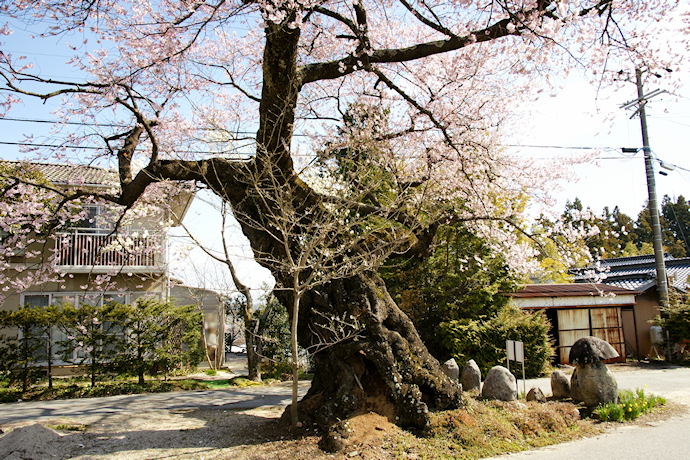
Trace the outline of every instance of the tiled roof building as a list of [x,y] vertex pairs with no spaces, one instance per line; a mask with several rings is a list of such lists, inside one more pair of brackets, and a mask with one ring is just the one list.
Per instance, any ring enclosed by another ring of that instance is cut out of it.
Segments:
[[[596,271],[606,284],[641,291],[645,291],[656,286],[656,275],[655,260],[653,255],[645,255],[641,256],[600,260],[600,266]],[[665,262],[669,285],[682,292],[686,292],[690,287],[690,258],[674,258],[666,253]],[[573,270],[576,283],[585,283],[591,281],[591,271],[594,267],[588,267],[587,269]]]
[[[650,328],[654,320],[660,313],[660,304],[656,284],[656,272],[655,259],[653,255],[642,255],[642,256],[608,259],[601,260],[596,267],[588,267],[584,269],[571,270],[576,283],[590,283],[593,277],[609,285],[640,291],[637,296],[632,318],[628,316],[624,318],[624,327],[629,351],[635,351],[638,356],[642,357],[652,355],[653,349],[650,334]],[[665,261],[668,283],[672,291],[684,293],[690,291],[690,258],[674,258],[666,253]]]
[[93,166],[85,165],[63,164],[55,164],[35,162],[0,161],[0,164],[6,165],[12,167],[20,167],[36,171],[41,173],[45,179],[55,184],[64,185],[80,185],[105,187],[118,185],[118,177],[115,171]]

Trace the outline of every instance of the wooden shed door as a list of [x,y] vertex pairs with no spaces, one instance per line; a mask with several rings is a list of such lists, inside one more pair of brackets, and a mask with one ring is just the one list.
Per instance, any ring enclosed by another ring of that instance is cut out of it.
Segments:
[[572,345],[580,338],[590,335],[589,309],[566,309],[564,310],[558,310],[559,341],[560,364],[569,364],[569,355]]
[[[624,337],[622,327],[621,308],[602,308],[600,309],[592,309],[592,335],[606,341],[614,347],[621,357],[625,358]],[[623,359],[613,361],[625,361]]]
[[567,364],[571,347],[578,339],[591,335],[605,340],[613,346],[622,358],[612,361],[625,361],[624,338],[622,327],[621,311],[619,307],[611,308],[587,308],[558,310],[559,342],[559,356],[561,364]]

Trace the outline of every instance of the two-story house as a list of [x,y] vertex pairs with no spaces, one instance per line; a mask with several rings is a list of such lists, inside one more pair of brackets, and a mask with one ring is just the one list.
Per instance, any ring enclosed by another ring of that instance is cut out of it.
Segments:
[[[168,226],[179,225],[195,195],[190,191],[183,191],[168,200],[169,209],[152,209],[116,226],[116,218],[110,214],[107,204],[82,202],[81,219],[63,227],[44,243],[36,243],[40,251],[18,251],[10,257],[8,271],[45,270],[44,264],[50,264],[51,275],[48,280],[19,291],[5,288],[2,309],[15,309],[22,305],[43,306],[62,303],[100,305],[106,302],[130,303],[141,297],[169,298],[168,243]],[[38,172],[43,179],[56,188],[67,191],[74,189],[104,191],[119,185],[116,172],[92,166],[61,165],[42,163],[21,163],[21,167]],[[0,162],[7,166],[17,166],[12,162]],[[52,340],[61,340],[60,336]]]

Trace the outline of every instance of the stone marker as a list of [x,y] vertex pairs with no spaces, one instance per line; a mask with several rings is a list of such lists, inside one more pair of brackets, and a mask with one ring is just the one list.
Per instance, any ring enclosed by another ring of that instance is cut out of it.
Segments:
[[570,352],[569,359],[571,364],[575,364],[577,367],[571,379],[571,397],[576,401],[582,401],[589,407],[593,407],[603,403],[618,402],[618,392],[617,383],[614,377],[603,362],[603,360],[618,357],[618,352],[604,340],[592,336],[582,338],[575,342]]
[[596,337],[588,336],[580,339],[575,342],[571,348],[569,355],[569,360],[571,365],[584,364],[599,362],[609,359],[620,357],[619,353],[606,341]]
[[541,403],[545,403],[546,401],[546,397],[543,393],[541,389],[537,387],[532,387],[529,391],[526,396],[526,401],[535,401]]
[[566,374],[558,369],[553,371],[551,375],[551,384],[552,394],[555,399],[563,399],[571,397],[571,392],[570,383]]
[[459,367],[457,363],[453,357],[442,364],[442,369],[446,375],[456,382],[459,381]]
[[476,389],[479,390],[481,387],[481,372],[478,366],[474,360],[470,359],[464,366],[461,378],[461,383],[464,391],[468,391]]
[[617,383],[613,375],[602,361],[578,366],[577,373],[576,392],[577,399],[582,401],[589,407],[593,407],[603,403],[617,402],[618,398],[618,392]]
[[508,369],[502,366],[494,366],[488,373],[484,382],[482,390],[482,397],[486,399],[494,399],[504,401],[511,401],[517,399],[517,382],[515,378]]

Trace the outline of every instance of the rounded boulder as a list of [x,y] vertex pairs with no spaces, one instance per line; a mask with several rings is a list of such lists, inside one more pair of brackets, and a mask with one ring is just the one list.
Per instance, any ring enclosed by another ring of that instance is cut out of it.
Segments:
[[484,382],[481,395],[485,399],[493,399],[503,401],[512,401],[517,399],[517,383],[516,378],[512,375],[508,369],[502,366],[494,366],[488,373]]

